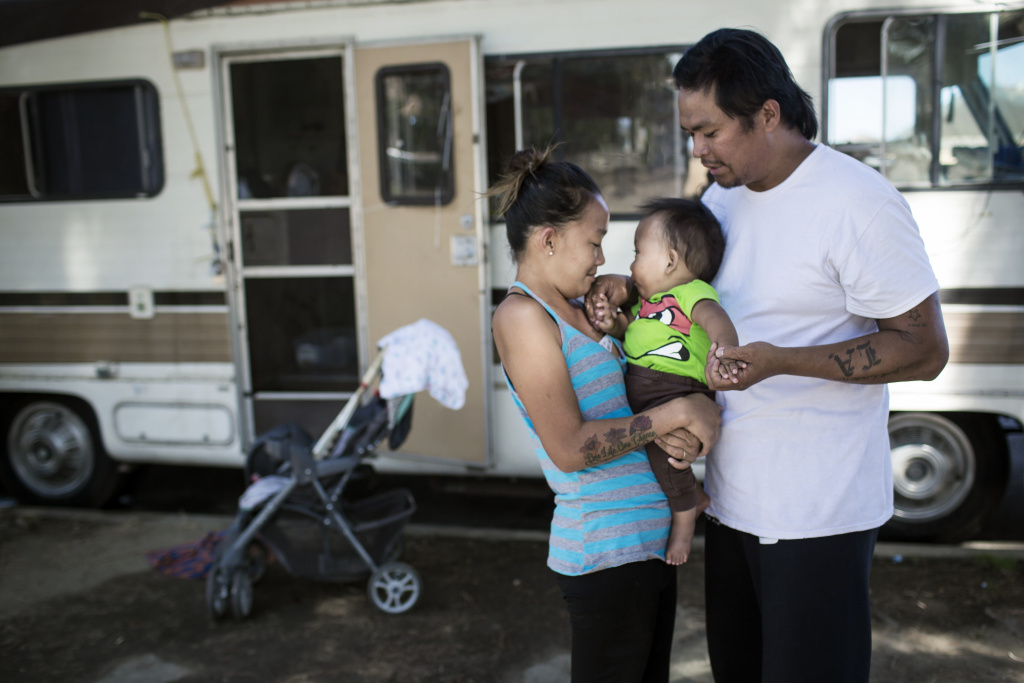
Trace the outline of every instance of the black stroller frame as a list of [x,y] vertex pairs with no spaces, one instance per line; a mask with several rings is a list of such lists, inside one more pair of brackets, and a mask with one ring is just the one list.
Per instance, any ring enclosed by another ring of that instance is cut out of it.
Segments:
[[[342,496],[363,462],[389,433],[389,423],[399,424],[411,409],[412,394],[398,400],[397,416],[392,420],[381,419],[388,411],[378,396],[363,404],[363,394],[380,374],[385,351],[380,351],[365,373],[356,392],[314,445],[302,429],[290,424],[276,431],[285,437],[272,442],[262,437],[249,452],[249,468],[258,447],[264,448],[279,464],[274,482],[281,487],[249,509],[242,506],[217,549],[206,580],[206,599],[209,615],[216,621],[224,618],[229,610],[236,619],[246,619],[252,612],[253,586],[264,576],[271,552],[291,576],[327,581],[357,581],[369,574],[367,589],[369,600],[384,613],[401,614],[415,606],[421,594],[421,579],[413,567],[396,561],[401,551],[401,530],[416,509],[412,495],[406,489],[394,489],[350,503]],[[362,438],[344,443],[353,434],[344,430],[365,415]]]

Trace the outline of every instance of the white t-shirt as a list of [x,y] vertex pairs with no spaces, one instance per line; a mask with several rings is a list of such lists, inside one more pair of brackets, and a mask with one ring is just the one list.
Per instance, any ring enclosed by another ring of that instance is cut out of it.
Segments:
[[[905,199],[874,169],[820,144],[783,183],[765,192],[712,185],[702,199],[721,221],[727,242],[722,267],[713,282],[743,344],[759,340],[786,347],[803,347],[848,340],[877,331],[876,320],[904,314],[939,289],[917,227]],[[705,487],[712,500],[709,513],[730,527],[762,537],[781,539],[819,537],[876,528],[888,520],[893,510],[892,477],[887,430],[888,392],[886,385],[861,385],[793,376],[774,376],[743,391],[722,391],[716,395],[724,407],[721,437],[707,459]],[[849,360],[863,367],[871,361],[852,345]]]

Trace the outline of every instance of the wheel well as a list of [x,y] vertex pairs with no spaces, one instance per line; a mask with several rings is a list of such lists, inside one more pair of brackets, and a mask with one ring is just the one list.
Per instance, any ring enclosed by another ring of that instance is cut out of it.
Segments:
[[0,395],[0,450],[6,451],[6,439],[7,429],[15,415],[22,407],[36,401],[50,401],[62,404],[75,410],[89,426],[98,442],[93,446],[104,450],[102,435],[95,411],[89,402],[78,396],[66,394],[30,393],[6,393]]
[[1002,438],[996,440],[997,444],[1002,444],[1007,459],[1010,455],[1005,442],[1006,433],[1013,431],[1022,431],[1021,424],[1013,417],[995,413],[973,412],[906,411],[891,411],[890,417],[903,414],[920,413],[932,413],[946,418],[957,424],[971,437],[982,437],[982,442],[996,433],[1001,433]]
[[[1006,429],[1007,421],[1016,422],[1011,418],[993,413],[971,412],[931,412],[934,414],[946,418],[963,430],[975,451],[982,451],[988,456],[987,460],[992,464],[994,476],[1004,479],[1004,486],[1009,476],[1011,456],[1007,434],[1010,430]],[[891,413],[891,416],[919,412],[929,413],[926,411],[901,411]]]
[[[968,441],[973,454],[973,476],[969,478],[944,478],[943,488],[949,495],[941,493],[933,499],[923,495],[918,501],[912,492],[904,492],[910,497],[904,501],[906,514],[900,515],[900,503],[897,499],[897,514],[885,527],[885,538],[892,540],[959,542],[971,537],[980,530],[1002,501],[1010,472],[1010,451],[1004,424],[999,415],[989,413],[967,412],[901,411],[892,413],[891,417],[909,416],[909,420],[901,420],[913,429],[915,421],[922,424],[935,423],[938,429],[958,429]],[[945,500],[955,500],[955,507],[945,506]],[[896,463],[894,459],[894,485],[897,476]],[[941,427],[940,422],[946,422],[946,428]],[[895,493],[899,496],[899,485]]]

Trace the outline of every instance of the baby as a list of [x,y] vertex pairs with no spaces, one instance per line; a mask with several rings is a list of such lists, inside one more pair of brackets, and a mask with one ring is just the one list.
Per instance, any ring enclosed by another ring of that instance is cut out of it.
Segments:
[[[736,331],[710,283],[721,264],[725,244],[720,225],[712,213],[697,199],[654,198],[641,207],[644,215],[635,232],[635,258],[630,268],[633,288],[630,301],[602,301],[599,295],[592,324],[599,330],[623,340],[628,363],[625,380],[627,397],[634,413],[699,390],[714,398],[705,381],[705,362],[713,341],[718,347],[739,345]],[[672,527],[666,552],[666,562],[676,565],[686,562],[692,546],[696,518],[709,502],[690,469],[678,470],[669,464],[669,456],[653,442],[646,447],[651,467],[668,499],[672,517]],[[724,379],[733,379],[739,368],[727,362],[719,369]],[[629,311],[629,317],[616,309],[621,305]]]

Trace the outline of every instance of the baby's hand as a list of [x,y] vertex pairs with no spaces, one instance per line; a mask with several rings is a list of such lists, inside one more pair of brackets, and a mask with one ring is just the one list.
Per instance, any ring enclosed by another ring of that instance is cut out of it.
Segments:
[[746,364],[740,361],[729,359],[720,359],[720,363],[717,370],[722,380],[729,381],[733,383],[738,383],[738,376],[741,370],[746,368]]
[[615,323],[615,313],[605,293],[601,293],[588,299],[586,309],[590,321],[593,327],[598,330],[609,334]]

